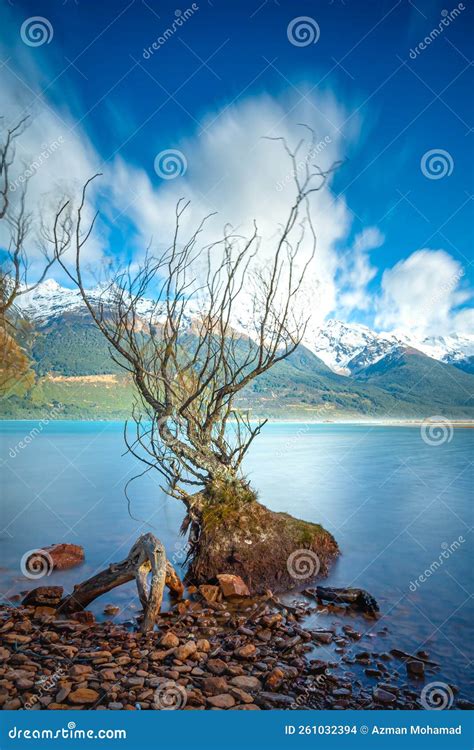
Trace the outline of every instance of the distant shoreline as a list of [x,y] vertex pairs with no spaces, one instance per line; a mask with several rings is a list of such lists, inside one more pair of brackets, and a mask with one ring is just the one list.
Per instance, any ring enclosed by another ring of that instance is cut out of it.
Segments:
[[[358,420],[353,419],[328,421],[329,420],[287,419],[274,419],[268,418],[267,424],[284,424],[340,426],[359,426],[382,427],[420,427],[428,424],[434,427],[438,426],[442,426],[448,423],[454,428],[462,428],[469,429],[474,428],[474,420],[462,419],[454,419],[444,418],[446,421],[437,421],[431,418],[423,419],[419,418],[411,420],[407,419],[393,420],[376,419]],[[95,422],[117,424],[122,424],[127,420],[123,419],[93,418],[84,418],[48,419],[39,417],[23,418],[12,418],[0,416],[0,422],[10,422],[27,423],[31,422],[60,423],[72,422],[77,423],[93,423]],[[256,423],[259,419],[251,419],[250,423]]]

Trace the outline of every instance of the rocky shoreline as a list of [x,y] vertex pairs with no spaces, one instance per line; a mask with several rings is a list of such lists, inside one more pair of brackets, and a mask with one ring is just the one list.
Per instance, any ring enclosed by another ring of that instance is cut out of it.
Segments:
[[[320,609],[331,618],[327,629],[310,629],[301,625],[312,606],[306,600],[287,605],[270,596],[252,599],[217,592],[219,601],[208,601],[215,593],[189,587],[189,598],[177,603],[169,612],[160,613],[156,630],[146,634],[136,631],[136,623],[96,622],[92,612],[83,611],[65,620],[55,608],[61,594],[60,587],[43,587],[27,597],[22,606],[0,606],[0,706],[5,710],[75,709],[144,710],[388,709],[424,709],[423,686],[431,679],[425,674],[433,671],[433,663],[424,651],[411,656],[400,651],[374,652],[363,643],[365,635],[351,625],[347,609],[330,605]],[[473,708],[467,701],[455,698],[456,686],[449,686],[453,708]],[[110,605],[104,610],[109,616],[118,615],[117,608]],[[386,634],[387,628],[374,621],[379,633]]]

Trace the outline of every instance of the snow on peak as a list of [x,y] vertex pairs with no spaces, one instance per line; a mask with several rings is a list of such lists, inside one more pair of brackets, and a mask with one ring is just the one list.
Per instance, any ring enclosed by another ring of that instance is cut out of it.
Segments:
[[[335,319],[329,319],[322,324],[309,324],[303,344],[335,372],[347,375],[377,362],[397,347],[411,347],[434,359],[450,363],[460,361],[474,355],[474,335],[454,334],[425,337],[418,337],[407,331],[376,332],[364,325],[356,323],[348,323]],[[68,312],[85,310],[79,290],[63,287],[52,279],[46,279],[31,292],[18,297],[18,304],[28,316],[41,323]],[[234,324],[237,329],[252,336],[252,305],[242,302],[236,310]],[[112,292],[109,287],[100,284],[88,293],[92,303],[100,301],[106,303]],[[144,316],[153,311],[158,312],[152,301],[143,299],[138,312]],[[187,310],[191,317],[199,315],[200,307],[198,301]]]

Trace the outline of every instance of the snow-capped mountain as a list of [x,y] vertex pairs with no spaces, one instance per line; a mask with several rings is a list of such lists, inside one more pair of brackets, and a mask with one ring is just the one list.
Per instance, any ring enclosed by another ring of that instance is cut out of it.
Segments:
[[[418,338],[409,332],[398,330],[391,332],[375,332],[366,326],[354,323],[347,323],[330,318],[321,326],[309,326],[303,344],[335,372],[347,375],[354,374],[375,363],[397,348],[410,347],[416,349],[432,358],[443,362],[457,364],[474,355],[474,336],[454,334],[443,336]],[[18,297],[18,305],[24,313],[37,322],[43,324],[66,313],[83,312],[84,305],[78,289],[66,289],[52,279],[48,279],[39,285],[34,291]],[[252,336],[251,305],[239,307],[238,314],[234,322],[235,328]],[[89,291],[89,298],[94,305],[100,302],[105,304],[111,299],[113,292],[101,285]],[[138,312],[145,316],[153,310],[158,320],[161,316],[151,300],[142,300]],[[195,315],[199,315],[199,304],[195,304]],[[190,309],[188,314],[193,315],[194,311]]]

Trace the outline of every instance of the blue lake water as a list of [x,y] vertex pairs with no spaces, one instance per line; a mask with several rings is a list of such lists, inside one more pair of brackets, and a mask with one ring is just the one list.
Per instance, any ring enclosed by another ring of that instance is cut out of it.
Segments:
[[[370,591],[378,599],[383,617],[366,637],[373,636],[381,652],[395,646],[411,652],[424,648],[442,666],[437,676],[461,687],[464,697],[472,697],[472,536],[472,455],[474,432],[467,429],[454,429],[451,440],[432,446],[423,441],[418,427],[398,427],[280,423],[267,425],[252,447],[245,469],[263,502],[273,509],[287,511],[298,517],[321,523],[336,536],[342,553],[326,581],[332,585],[359,586]],[[53,422],[39,427],[35,422],[1,422],[1,444],[0,593],[4,601],[11,595],[43,583],[60,584],[67,589],[110,563],[123,558],[138,535],[150,529],[161,539],[178,570],[184,559],[183,542],[178,532],[184,509],[180,503],[163,495],[158,474],[149,473],[131,485],[131,518],[124,494],[125,482],[139,470],[138,462],[124,452],[122,424],[101,422]],[[80,567],[33,582],[21,574],[20,561],[25,552],[57,542],[69,542],[84,545],[87,561]],[[109,593],[90,607],[99,616],[106,601],[120,604],[125,619],[136,614],[137,602],[133,583]],[[321,628],[330,624],[327,616],[315,615]],[[382,638],[380,632],[386,625],[389,634]]]

